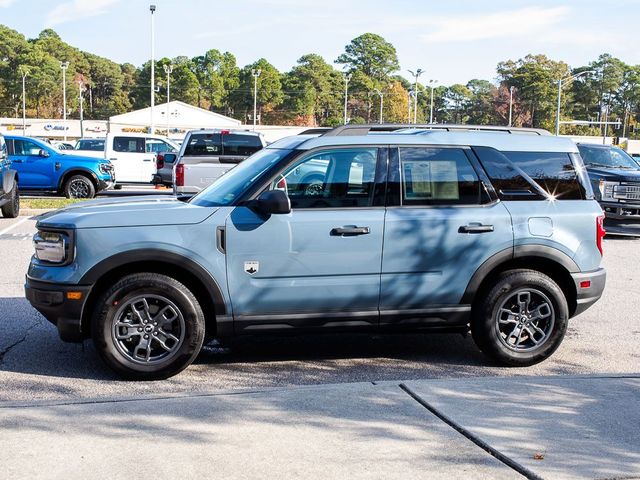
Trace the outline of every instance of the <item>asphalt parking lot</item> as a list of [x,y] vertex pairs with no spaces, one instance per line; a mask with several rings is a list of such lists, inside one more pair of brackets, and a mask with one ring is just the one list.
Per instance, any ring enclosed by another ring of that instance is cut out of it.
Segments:
[[637,373],[640,357],[637,345],[640,338],[640,324],[637,299],[640,294],[640,239],[606,238],[604,266],[608,269],[608,283],[603,299],[585,313],[572,321],[563,344],[550,360],[529,368],[507,369],[494,366],[478,351],[471,339],[456,335],[352,335],[313,337],[293,337],[240,340],[226,348],[208,347],[186,371],[167,381],[139,383],[120,381],[103,366],[89,341],[82,344],[67,344],[60,341],[54,328],[25,301],[22,285],[25,271],[32,252],[31,238],[34,232],[35,220],[22,217],[14,220],[0,219],[0,250],[2,261],[0,280],[0,385],[0,402],[21,402],[35,400],[54,400],[59,401],[153,394],[190,393],[302,385],[489,376],[603,374]]

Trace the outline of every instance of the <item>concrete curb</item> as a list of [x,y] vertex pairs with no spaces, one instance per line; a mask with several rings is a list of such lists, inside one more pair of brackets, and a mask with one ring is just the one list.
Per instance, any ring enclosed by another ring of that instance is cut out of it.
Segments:
[[19,215],[19,216],[24,217],[24,216],[31,217],[33,217],[38,216],[55,210],[57,209],[21,209]]

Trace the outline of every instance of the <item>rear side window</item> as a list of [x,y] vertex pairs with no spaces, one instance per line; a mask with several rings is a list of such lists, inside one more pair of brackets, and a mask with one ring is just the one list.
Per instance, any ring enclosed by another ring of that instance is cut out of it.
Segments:
[[401,191],[402,205],[477,205],[488,199],[477,174],[463,150],[451,148],[400,148]]
[[224,155],[228,155],[249,156],[262,148],[262,144],[259,137],[255,135],[227,134],[222,136],[223,146],[223,151]]
[[216,134],[210,134],[201,133],[191,135],[185,149],[184,156],[213,156],[222,154],[222,135],[218,133]]
[[507,200],[529,200],[546,199],[545,192],[556,200],[581,200],[586,198],[586,191],[572,161],[571,154],[563,152],[499,152],[495,149],[478,146],[475,150],[500,197]]
[[113,147],[114,151],[118,152],[133,153],[145,153],[145,138],[129,137],[114,137],[114,142]]

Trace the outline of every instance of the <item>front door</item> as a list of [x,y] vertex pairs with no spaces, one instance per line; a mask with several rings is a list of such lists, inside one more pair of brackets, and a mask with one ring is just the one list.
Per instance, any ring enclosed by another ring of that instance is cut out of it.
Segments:
[[510,256],[513,246],[513,235],[511,217],[504,205],[496,200],[492,190],[485,187],[488,180],[469,149],[434,147],[400,147],[391,151],[389,191],[385,228],[381,284],[381,324],[394,326],[427,324],[445,326],[466,320],[471,306],[461,304],[464,292],[475,271],[490,257],[501,252]]
[[49,153],[43,147],[32,141],[28,140],[17,139],[12,141],[13,145],[13,151],[11,156],[12,166],[18,173],[20,180],[19,185],[21,188],[42,189],[46,189],[55,187],[53,180],[55,167],[54,162],[50,157],[41,155],[41,152]]
[[239,333],[256,333],[269,330],[285,330],[295,327],[320,328],[377,326],[384,215],[384,206],[375,206],[379,201],[379,191],[376,187],[376,169],[379,153],[377,148],[359,147],[355,148],[336,148],[308,154],[281,171],[265,189],[284,189],[291,200],[292,210],[290,214],[261,217],[245,206],[236,207],[226,221],[226,249],[228,284],[233,308],[235,331]]
[[120,183],[150,183],[152,180],[152,173],[147,173],[149,167],[145,168],[146,165],[153,167],[154,153],[146,153],[145,141],[145,137],[114,136],[112,142],[114,143],[110,146],[108,158],[114,166],[115,171],[116,181]]

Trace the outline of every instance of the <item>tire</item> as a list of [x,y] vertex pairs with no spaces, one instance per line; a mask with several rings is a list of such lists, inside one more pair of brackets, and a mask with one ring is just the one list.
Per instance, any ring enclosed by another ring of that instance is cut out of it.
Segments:
[[95,187],[92,181],[84,175],[74,175],[65,181],[63,191],[67,199],[68,198],[83,198],[89,199],[95,197]]
[[14,218],[18,217],[20,210],[20,200],[18,186],[14,181],[14,184],[9,202],[0,208],[3,217],[8,218]]
[[569,311],[566,298],[560,287],[549,277],[541,272],[525,269],[508,271],[501,274],[475,308],[471,326],[473,339],[479,348],[487,355],[504,366],[529,366],[541,362],[553,354],[563,340],[568,325]]
[[[202,347],[205,334],[205,321],[203,312],[196,298],[186,286],[171,277],[152,273],[140,273],[125,276],[103,294],[96,305],[91,327],[93,342],[100,356],[107,365],[124,378],[135,380],[155,380],[168,378],[180,372],[192,363]],[[140,312],[137,317],[134,313],[134,309]]]

